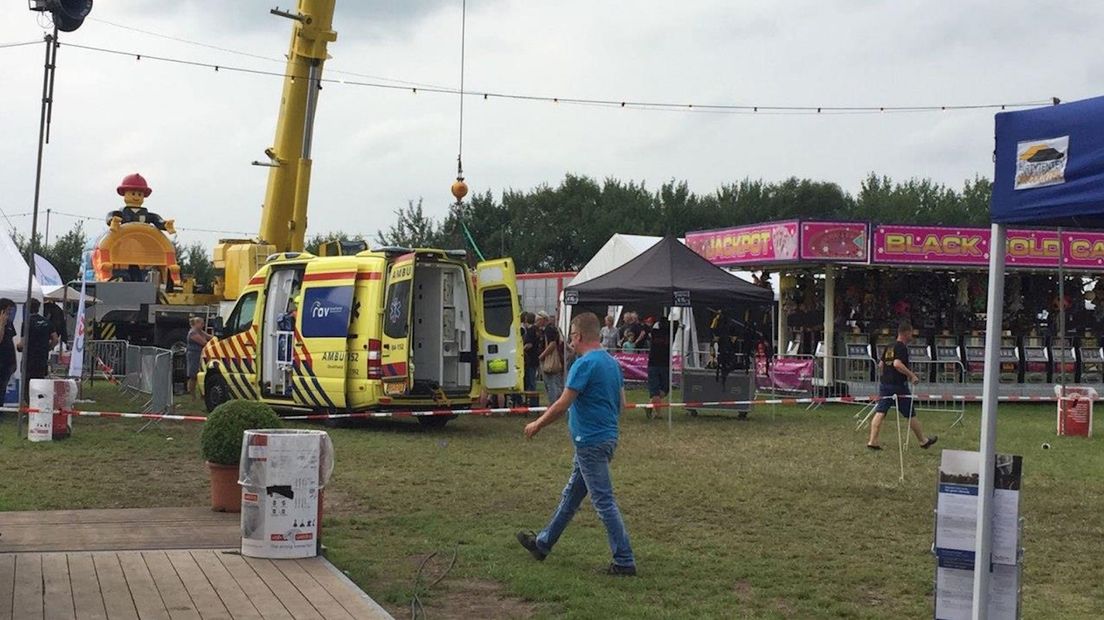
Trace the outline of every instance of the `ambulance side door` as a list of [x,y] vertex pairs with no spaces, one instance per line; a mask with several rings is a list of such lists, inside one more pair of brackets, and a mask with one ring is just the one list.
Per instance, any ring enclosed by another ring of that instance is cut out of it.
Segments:
[[523,348],[520,336],[520,309],[514,264],[511,258],[500,258],[477,263],[476,296],[479,368],[484,387],[491,392],[520,392],[523,388]]
[[397,258],[389,267],[386,290],[384,298],[381,343],[381,366],[380,371],[384,396],[399,396],[405,394],[411,386],[413,371],[410,362],[410,323],[415,253],[410,253]]
[[[355,270],[314,274],[308,272],[302,293],[302,305],[298,317],[303,346],[300,355],[300,363],[304,372],[300,385],[304,405],[334,410],[346,407],[347,354],[347,342],[352,314]],[[319,401],[316,406],[311,400]]]

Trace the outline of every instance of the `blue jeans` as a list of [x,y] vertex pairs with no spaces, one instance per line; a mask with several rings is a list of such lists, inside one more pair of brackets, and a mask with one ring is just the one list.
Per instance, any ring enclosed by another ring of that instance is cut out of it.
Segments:
[[539,549],[546,553],[550,552],[575,514],[585,496],[590,493],[592,503],[599,517],[605,526],[614,564],[622,566],[636,566],[628,535],[613,493],[609,464],[613,457],[616,446],[616,439],[599,444],[576,447],[572,473],[563,491],[561,500],[549,523],[537,536],[536,542]]
[[[536,392],[536,368],[528,365],[524,367],[523,382],[523,390],[526,392]],[[532,396],[526,396],[526,405],[531,406],[539,406],[539,398],[534,399]]]
[[556,374],[554,375],[544,375],[543,379],[545,391],[548,398],[548,404],[550,405],[555,402],[562,394],[564,390],[564,374]]

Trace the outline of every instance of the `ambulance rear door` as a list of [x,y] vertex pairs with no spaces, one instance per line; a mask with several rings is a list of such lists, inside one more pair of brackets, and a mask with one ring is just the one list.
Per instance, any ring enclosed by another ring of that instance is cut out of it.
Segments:
[[500,258],[478,263],[476,271],[476,299],[480,373],[485,388],[492,393],[521,392],[523,388],[523,350],[520,334],[520,307],[513,261],[509,258]]
[[410,339],[411,333],[410,318],[414,271],[415,253],[411,252],[396,258],[389,267],[383,311],[383,327],[381,341],[381,360],[380,375],[383,385],[384,396],[402,396],[408,392],[413,374],[410,356]]

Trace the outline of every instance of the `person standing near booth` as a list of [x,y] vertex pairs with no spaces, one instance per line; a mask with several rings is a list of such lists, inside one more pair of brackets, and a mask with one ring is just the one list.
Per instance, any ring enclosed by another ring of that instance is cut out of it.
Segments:
[[671,355],[670,326],[668,319],[664,316],[651,327],[650,346],[648,350],[647,377],[647,383],[652,409],[648,410],[648,418],[651,419],[661,414],[664,400],[670,392],[670,359]]
[[24,394],[28,388],[30,379],[44,379],[48,374],[49,351],[59,343],[59,338],[48,320],[40,312],[42,303],[37,299],[31,298],[27,305],[30,315],[28,319],[28,331],[17,346],[18,350],[22,351],[24,346],[28,347],[27,351],[25,372],[22,381]]
[[16,307],[14,302],[8,298],[0,298],[0,402],[6,400],[7,387],[17,367],[16,349],[14,341],[16,333],[13,322]]
[[211,335],[206,332],[204,319],[200,317],[191,317],[190,322],[190,330],[188,334],[186,352],[187,374],[187,389],[190,397],[195,398],[195,391],[198,373],[201,365],[202,350],[211,339]]
[[896,405],[900,416],[908,419],[909,427],[920,442],[920,447],[926,449],[937,442],[937,436],[925,437],[918,419],[914,417],[914,405],[909,385],[919,383],[919,378],[909,367],[909,354],[907,346],[912,336],[912,324],[906,319],[901,321],[898,327],[896,341],[883,350],[879,364],[881,375],[879,390],[879,398],[874,411],[867,447],[872,450],[881,450],[879,439],[880,430],[886,414],[892,405]]

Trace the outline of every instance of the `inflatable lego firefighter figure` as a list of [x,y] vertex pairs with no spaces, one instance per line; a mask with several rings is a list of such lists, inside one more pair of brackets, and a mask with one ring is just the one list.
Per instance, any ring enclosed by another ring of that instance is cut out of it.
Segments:
[[152,191],[143,177],[138,172],[125,177],[117,188],[117,193],[124,198],[124,209],[111,211],[107,216],[106,221],[111,230],[118,230],[121,224],[135,222],[151,224],[158,229],[170,234],[175,234],[174,219],[164,220],[158,214],[150,212],[143,206],[144,200],[151,195]]

